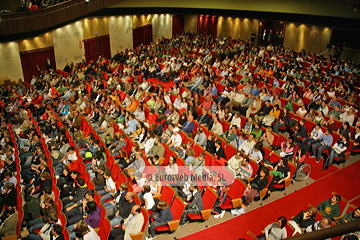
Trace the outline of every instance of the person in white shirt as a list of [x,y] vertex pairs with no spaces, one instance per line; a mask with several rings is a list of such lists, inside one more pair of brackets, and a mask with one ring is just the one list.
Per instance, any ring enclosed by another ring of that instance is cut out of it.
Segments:
[[343,113],[339,115],[340,121],[344,122],[348,122],[351,126],[352,125],[355,119],[354,112],[354,111],[351,107],[348,111]]
[[323,135],[323,133],[321,129],[321,125],[317,123],[311,132],[310,137],[308,138],[303,139],[302,142],[301,148],[304,149],[304,154],[308,151],[311,146],[316,143],[319,138]]
[[152,195],[151,191],[150,191],[151,189],[149,185],[144,185],[143,188],[142,192],[144,193],[143,197],[145,205],[145,208],[148,210],[153,210],[153,212],[156,208],[156,204]]
[[223,128],[221,124],[216,116],[213,117],[214,122],[212,127],[211,130],[212,132],[213,130],[214,134],[219,135],[223,134]]
[[175,150],[175,148],[180,147],[181,143],[182,143],[182,139],[179,133],[180,129],[176,127],[173,130],[172,129],[173,133],[170,139],[169,139],[167,143],[171,149]]
[[63,159],[61,160],[63,163],[63,164],[67,165],[77,160],[78,159],[77,155],[75,151],[75,148],[72,146],[70,146],[67,151],[67,153]]
[[250,153],[250,152],[253,148],[256,143],[254,140],[254,134],[250,134],[248,139],[247,139],[239,146],[238,150],[241,150],[245,152],[246,154]]
[[238,129],[241,129],[241,121],[240,114],[239,112],[235,112],[230,123],[231,123],[229,128],[230,130],[231,126],[237,126]]
[[108,168],[106,168],[103,176],[104,176],[106,184],[104,187],[104,190],[102,190],[98,191],[98,192],[100,196],[103,195],[100,200],[103,204],[106,200],[113,198],[116,192],[116,186],[112,178],[111,177],[111,170]]

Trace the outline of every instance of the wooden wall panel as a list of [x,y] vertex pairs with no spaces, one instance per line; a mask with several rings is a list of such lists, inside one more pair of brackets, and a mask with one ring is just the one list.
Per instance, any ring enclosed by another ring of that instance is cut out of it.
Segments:
[[197,33],[197,27],[198,15],[187,14],[185,15],[184,24],[185,24],[184,28],[185,32],[187,32],[189,31],[193,33]]
[[152,23],[153,19],[153,16],[150,14],[146,15],[133,15],[132,20],[132,27],[134,28],[145,25]]
[[306,25],[302,24],[296,24],[290,23],[286,25],[284,37],[284,46],[297,51],[304,49],[308,52],[314,53],[318,54],[323,52],[327,49],[326,44],[330,43],[331,37],[331,29],[325,27],[311,26]]
[[257,19],[240,18],[230,17],[224,17],[220,16],[218,19],[218,34],[223,36],[224,37],[232,37],[232,39],[250,39],[250,36],[252,32],[253,31],[258,32],[259,22]]
[[108,18],[106,17],[96,17],[94,18],[89,18],[83,19],[83,39],[88,39],[96,37],[96,33],[100,36],[108,35],[109,33],[109,27]]
[[26,39],[18,42],[19,46],[19,50],[20,52],[25,51],[30,51],[32,50],[50,47],[54,46],[53,45],[53,40],[52,35],[49,31],[48,33],[46,33],[37,37],[30,39]]

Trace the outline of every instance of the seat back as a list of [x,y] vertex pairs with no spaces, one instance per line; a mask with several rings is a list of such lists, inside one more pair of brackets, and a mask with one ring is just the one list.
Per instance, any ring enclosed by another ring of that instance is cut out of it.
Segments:
[[180,219],[185,208],[185,206],[182,199],[178,196],[177,196],[172,203],[170,209],[172,214],[173,220],[180,220]]
[[100,239],[108,239],[111,229],[111,226],[109,221],[107,217],[103,218],[101,225],[98,232],[98,237],[99,235]]
[[[348,202],[349,201],[344,198],[342,196],[340,202],[339,200],[340,214],[344,212],[342,211],[344,211],[346,206]],[[340,195],[335,192],[332,192],[332,195],[337,195],[335,194]]]
[[228,160],[234,156],[237,150],[233,145],[230,144],[226,144],[228,145],[225,145],[224,151],[227,159],[225,160]]
[[217,193],[211,188],[210,187],[206,187],[205,191],[203,193],[202,198],[204,209],[204,210],[208,209],[212,209],[212,207],[213,207],[217,197]]
[[252,160],[250,160],[250,164],[253,170],[253,172],[251,176],[252,179],[258,172],[260,166],[259,165],[259,164]]
[[147,210],[143,207],[141,207],[141,214],[142,214],[144,218],[144,222],[141,229],[141,232],[144,232],[145,229],[148,224],[149,216],[149,214]]
[[161,194],[160,201],[166,201],[169,206],[171,204],[173,199],[175,195],[175,190],[170,186],[163,186],[161,190]]
[[244,182],[238,178],[236,178],[234,182],[231,186],[229,192],[228,191],[227,196],[231,199],[237,199],[242,197],[244,192],[246,188],[246,186]]

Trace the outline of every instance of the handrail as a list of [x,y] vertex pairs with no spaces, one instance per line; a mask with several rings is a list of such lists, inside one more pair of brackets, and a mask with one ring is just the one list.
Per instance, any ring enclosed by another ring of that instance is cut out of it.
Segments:
[[0,15],[0,35],[6,36],[9,35],[21,34],[48,29],[74,20],[107,7],[123,1],[125,0],[92,0],[87,3],[83,0],[73,0],[65,2],[46,8],[28,12],[24,12],[12,13]]

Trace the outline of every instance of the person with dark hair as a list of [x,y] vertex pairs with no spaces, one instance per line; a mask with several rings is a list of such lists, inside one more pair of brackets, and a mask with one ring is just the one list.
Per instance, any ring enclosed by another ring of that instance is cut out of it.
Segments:
[[[94,202],[96,201],[87,201],[86,204],[87,205],[83,204],[83,211],[81,215],[84,220],[90,227],[95,228],[99,227],[101,212],[101,208]],[[73,218],[70,218],[68,222],[68,226],[67,228],[70,233],[74,228],[75,230],[77,225],[75,225],[77,221],[72,221]],[[75,234],[74,232],[70,234],[70,239],[74,239],[75,238]]]
[[215,153],[214,155],[219,159],[223,158],[224,159],[226,160],[227,159],[226,155],[222,146],[222,141],[220,140],[216,140],[215,143]]
[[341,200],[341,196],[336,194],[331,197],[331,198],[326,200],[319,203],[318,207],[319,211],[323,214],[323,216],[328,218],[333,219],[340,216],[340,208],[339,201]]
[[338,141],[333,145],[330,153],[328,157],[324,162],[324,164],[322,170],[324,170],[331,166],[333,162],[333,159],[338,157],[339,159],[343,158],[343,154],[347,149],[349,145],[348,143],[349,139],[348,136],[344,135],[342,135]]
[[47,218],[47,222],[43,226],[38,234],[33,233],[27,236],[26,239],[27,240],[45,240],[50,239],[50,236],[53,225],[58,224],[60,224],[60,221],[56,212],[52,212],[54,213],[50,213]]
[[320,124],[316,124],[314,128],[312,130],[310,134],[310,137],[304,139],[303,138],[301,147],[303,150],[304,155],[309,150],[311,146],[317,142],[319,138],[323,135],[323,130],[322,132],[321,126]]
[[64,240],[64,236],[62,232],[63,229],[61,225],[59,224],[54,224],[50,234],[50,238],[51,240],[53,239],[60,240]]
[[82,178],[78,178],[77,181],[76,186],[77,184],[77,188],[75,192],[75,196],[70,196],[66,198],[62,199],[63,205],[65,210],[68,206],[69,207],[81,200],[85,195],[88,189],[87,184],[86,184],[84,179]]
[[253,202],[256,195],[267,186],[268,183],[269,169],[265,167],[262,167],[259,172],[259,173],[253,180],[248,183],[246,191],[244,193],[243,198],[243,202],[246,206]]
[[264,232],[265,232],[265,236],[260,238],[259,240],[278,240],[287,238],[287,232],[285,227],[287,223],[287,221],[286,217],[282,216],[283,217],[279,217],[276,222],[272,223],[265,227]]
[[86,191],[84,198],[75,203],[71,206],[66,208],[64,212],[67,219],[68,226],[69,225],[74,224],[82,219],[83,213],[87,212],[85,210],[88,202],[90,202],[94,201],[94,197],[95,193],[94,190],[91,189]]
[[319,137],[316,143],[312,145],[312,149],[313,157],[316,157],[316,162],[319,163],[322,155],[322,151],[329,149],[331,147],[333,140],[332,134],[331,136],[332,131],[331,129],[327,129],[324,134]]
[[197,186],[196,185],[192,185],[191,187],[190,185],[190,189],[192,200],[192,202],[190,203],[186,203],[185,209],[180,219],[180,225],[183,226],[188,223],[187,218],[187,214],[199,214],[203,209],[203,203],[202,198]]
[[285,180],[290,178],[290,168],[288,165],[288,160],[285,158],[281,158],[277,165],[274,168],[270,173],[274,176],[272,180],[269,185],[267,194],[264,196],[262,200],[266,200],[269,196],[270,197],[271,192],[275,191],[277,189],[272,186],[275,184],[280,184],[284,182]]
[[347,223],[352,221],[359,220],[360,218],[360,207],[357,208],[353,211],[348,212],[341,218],[340,222],[343,223]]
[[156,235],[156,227],[162,226],[166,226],[167,224],[167,222],[169,222],[173,220],[172,211],[171,213],[170,208],[168,205],[166,201],[159,201],[157,208],[160,211],[157,211],[151,214],[150,219],[152,219],[155,221],[150,221],[151,223],[149,227],[149,237],[146,238],[146,240],[150,240],[155,239]]
[[2,215],[5,216],[5,219],[0,226],[0,238],[16,234],[16,229],[18,222],[18,213],[14,206],[9,206],[4,210]]

